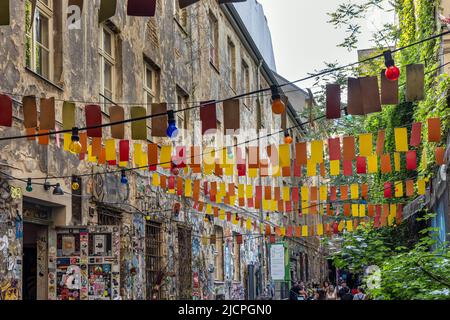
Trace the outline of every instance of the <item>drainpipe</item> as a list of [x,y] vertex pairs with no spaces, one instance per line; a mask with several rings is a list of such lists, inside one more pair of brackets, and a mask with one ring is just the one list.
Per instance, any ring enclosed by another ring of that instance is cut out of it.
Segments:
[[[267,284],[266,277],[267,273],[266,270],[268,263],[268,258],[267,260],[268,255],[265,253],[266,249],[264,237],[260,237],[261,258],[260,265],[261,263],[262,283],[261,293],[263,293],[266,288]],[[257,71],[257,90],[259,90],[261,84],[260,83],[261,70],[264,60],[260,59]],[[259,149],[261,148],[260,143],[259,133],[260,125],[259,119],[257,119],[257,131],[258,129],[257,137],[257,141]],[[260,109],[259,115],[261,115],[262,94],[260,92],[257,97],[258,101],[258,106]],[[264,215],[262,210],[262,206],[260,206],[259,213],[260,223],[263,224],[264,222]],[[262,180],[261,173],[259,170],[259,185],[262,185]]]

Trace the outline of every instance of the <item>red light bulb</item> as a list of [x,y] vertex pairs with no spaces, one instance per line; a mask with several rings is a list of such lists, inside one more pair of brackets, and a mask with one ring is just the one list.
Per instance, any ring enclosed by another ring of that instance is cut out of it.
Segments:
[[179,174],[179,169],[176,167],[175,167],[171,169],[172,174],[176,176]]
[[400,72],[399,68],[394,65],[392,66],[390,66],[386,69],[385,74],[386,78],[391,81],[395,81],[399,79],[400,73]]

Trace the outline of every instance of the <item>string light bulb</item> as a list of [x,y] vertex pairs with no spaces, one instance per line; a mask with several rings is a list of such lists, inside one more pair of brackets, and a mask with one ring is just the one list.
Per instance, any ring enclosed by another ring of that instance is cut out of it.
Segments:
[[122,169],[121,174],[121,180],[120,180],[123,185],[124,183],[124,185],[128,183],[128,178],[127,180],[126,174],[124,169]]
[[293,141],[292,136],[291,138],[290,134],[288,130],[285,130],[284,136],[284,140],[285,144],[291,144]]
[[285,105],[283,101],[281,100],[281,96],[279,92],[278,88],[275,84],[274,86],[271,86],[272,96],[272,112],[275,114],[282,114],[285,110]]
[[80,142],[80,140],[78,128],[74,127],[73,126],[72,131],[71,142],[69,146],[69,151],[74,154],[80,154],[82,151],[82,146]]
[[178,133],[178,129],[176,126],[176,122],[173,110],[168,110],[167,115],[168,113],[168,127],[166,131],[167,136],[172,139],[176,137]]
[[209,218],[207,214],[205,214],[204,218],[204,222],[209,222]]
[[398,67],[395,66],[395,62],[392,56],[392,51],[388,50],[383,53],[384,54],[386,70],[385,73],[386,78],[391,81],[396,81],[398,80],[400,75],[400,71]]
[[28,178],[27,182],[26,191],[28,192],[32,192],[33,188],[32,187],[32,183],[31,178]]
[[146,221],[150,221],[151,219],[150,215],[146,215],[145,217]]
[[266,221],[270,221],[270,214],[268,213],[266,213]]

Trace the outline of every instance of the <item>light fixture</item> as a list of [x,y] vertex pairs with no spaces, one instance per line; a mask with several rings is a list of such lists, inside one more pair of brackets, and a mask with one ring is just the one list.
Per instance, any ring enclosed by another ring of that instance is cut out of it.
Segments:
[[278,86],[274,85],[272,87],[271,85],[272,97],[272,110],[274,114],[282,114],[285,110],[285,105],[283,101],[281,100],[281,96],[278,89]]
[[146,221],[150,221],[151,219],[150,215],[146,215],[145,217]]
[[176,126],[176,122],[173,110],[168,110],[168,127],[166,131],[167,136],[172,139],[176,137],[178,133],[178,129]]
[[53,195],[64,195],[64,191],[62,189],[60,185],[60,183],[58,183],[54,186]]
[[400,73],[400,72],[399,68],[395,66],[395,63],[393,58],[392,57],[392,53],[389,49],[383,53],[384,55],[386,68],[385,75],[387,79],[391,81],[395,81],[399,79]]
[[27,182],[26,191],[28,192],[32,192],[33,188],[32,187],[32,182],[31,178],[28,178]]
[[270,214],[268,213],[266,213],[266,221],[270,221]]
[[208,215],[206,214],[205,213],[204,222],[209,222],[210,221]]
[[285,130],[284,135],[284,140],[286,144],[291,144],[293,140],[288,130]]
[[51,184],[47,181],[45,181],[43,186],[45,191],[49,191],[51,187]]
[[172,161],[171,164],[171,173],[176,176],[179,174],[179,169],[176,164]]
[[82,146],[80,142],[80,139],[78,129],[77,127],[73,127],[72,130],[71,142],[69,146],[69,151],[74,154],[80,154],[82,151]]
[[126,174],[124,169],[122,169],[121,172],[121,180],[120,180],[122,184],[127,184],[128,182],[128,178],[127,180]]
[[227,148],[227,154],[228,158],[231,158],[229,159],[233,158],[233,147],[229,146]]
[[72,178],[72,190],[76,191],[76,190],[80,189],[80,183],[78,179],[79,179],[78,177],[74,176]]

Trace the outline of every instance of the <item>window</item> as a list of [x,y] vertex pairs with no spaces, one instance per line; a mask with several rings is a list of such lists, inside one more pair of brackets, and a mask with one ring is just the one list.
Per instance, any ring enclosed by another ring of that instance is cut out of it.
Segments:
[[223,237],[223,231],[222,227],[218,226],[215,226],[216,243],[215,247],[216,247],[215,266],[215,280],[218,281],[223,281],[224,279],[224,267],[223,269],[224,262],[224,258]]
[[[241,85],[242,93],[247,93],[251,91],[250,78],[250,69],[247,63],[243,60],[241,64],[241,69],[242,67],[241,73],[241,77],[242,81]],[[244,100],[244,104],[249,107],[250,107],[251,103],[251,96],[246,96]]]
[[233,236],[234,241],[233,245],[234,257],[233,256],[234,261],[233,280],[235,281],[239,281],[241,280],[241,276],[240,271],[241,271],[240,260],[240,244],[237,243],[237,239],[236,235],[238,234],[234,234],[234,238]]
[[34,21],[31,20],[33,16],[32,11],[32,2],[28,0],[26,2],[26,55],[26,66],[44,78],[51,80],[52,78],[51,62],[53,57],[53,9],[52,0],[37,0],[34,16]]
[[175,19],[181,27],[185,30],[187,29],[188,25],[188,15],[187,10],[186,8],[180,9],[179,4],[179,0],[173,0],[173,4],[174,16]]
[[[103,25],[101,29],[100,38],[99,48],[100,60],[100,77],[101,82],[100,93],[101,101],[105,102],[105,99],[112,101],[114,100],[114,90],[115,66],[116,62],[115,57],[115,34],[110,28],[105,25]],[[105,107],[105,103],[101,103],[104,109]]]
[[230,40],[232,39],[228,38],[228,45],[227,50],[228,56],[227,54],[228,59],[229,77],[229,83],[230,87],[234,90],[236,90],[236,49],[234,43]]
[[219,35],[218,30],[218,22],[215,16],[211,13],[209,15],[209,60],[218,70],[218,39]]
[[[183,112],[178,112],[177,115],[177,126],[180,130],[183,129],[181,132],[189,130],[189,111],[185,111]],[[182,89],[177,86],[177,109],[179,110],[184,109],[188,107],[188,96]]]
[[148,109],[151,103],[157,102],[157,96],[158,92],[157,87],[157,72],[149,63],[145,62],[144,63],[144,81],[143,79],[144,85],[144,101]]
[[121,224],[122,216],[120,212],[111,210],[101,207],[97,207],[97,224],[100,225],[109,225],[107,226],[114,225],[119,225]]
[[148,299],[161,299],[161,294],[160,290],[156,290],[156,286],[158,281],[161,276],[162,270],[162,247],[161,224],[159,223],[146,221],[145,244],[145,259],[146,281],[146,290]]

